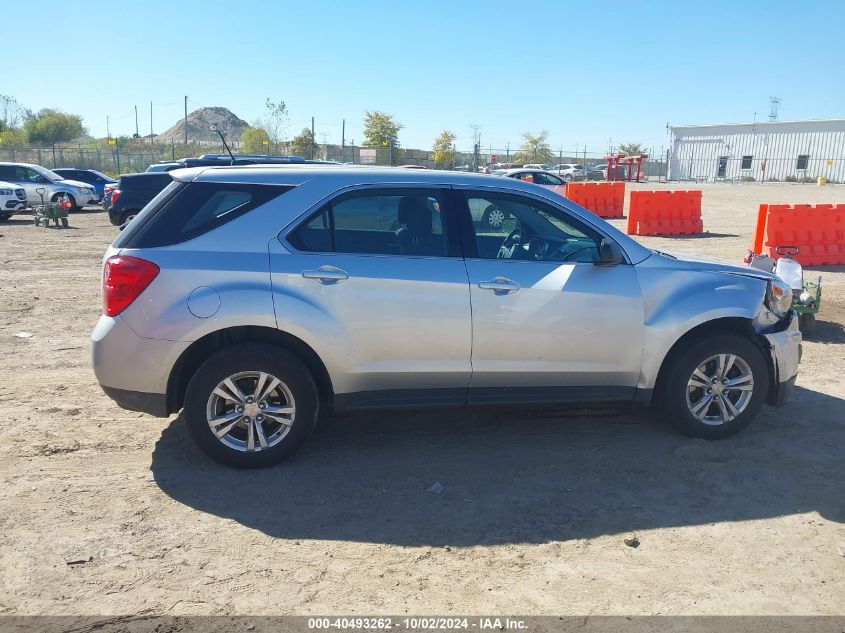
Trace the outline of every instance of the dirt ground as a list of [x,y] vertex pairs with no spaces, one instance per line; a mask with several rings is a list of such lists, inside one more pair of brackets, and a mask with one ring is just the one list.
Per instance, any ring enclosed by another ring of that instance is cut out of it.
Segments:
[[[714,443],[687,439],[659,422],[649,411],[630,408],[436,410],[342,416],[325,425],[292,462],[273,469],[240,473],[211,463],[192,446],[178,417],[163,420],[118,409],[99,389],[90,366],[88,336],[100,312],[100,259],[116,232],[102,211],[73,214],[69,230],[39,229],[23,216],[0,225],[0,574],[0,614],[634,614],[845,614],[845,358],[845,267],[824,270],[825,291],[817,338],[806,342],[796,391],[786,407],[768,408],[740,436]],[[643,239],[646,245],[740,260],[746,251],[759,202],[845,202],[845,185],[703,185],[705,237]],[[439,495],[426,490],[437,481],[445,487]],[[640,547],[627,547],[624,539],[637,536]]]

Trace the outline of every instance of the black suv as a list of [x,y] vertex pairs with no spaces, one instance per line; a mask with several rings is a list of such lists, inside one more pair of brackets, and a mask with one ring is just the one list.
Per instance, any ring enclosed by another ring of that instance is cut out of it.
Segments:
[[157,172],[121,175],[119,180],[118,187],[112,192],[108,213],[110,221],[113,225],[120,226],[137,213],[172,181],[170,174]]

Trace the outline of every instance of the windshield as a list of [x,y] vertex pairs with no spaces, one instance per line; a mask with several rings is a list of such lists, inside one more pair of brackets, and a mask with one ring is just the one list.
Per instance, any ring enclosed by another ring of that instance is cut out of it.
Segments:
[[36,165],[32,165],[31,168],[39,174],[52,181],[57,181],[64,180],[64,178],[58,174],[48,169]]

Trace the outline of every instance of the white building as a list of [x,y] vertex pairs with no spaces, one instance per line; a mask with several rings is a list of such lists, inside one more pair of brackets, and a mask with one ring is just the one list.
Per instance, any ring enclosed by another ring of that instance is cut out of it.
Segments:
[[823,176],[833,182],[845,182],[845,119],[786,121],[670,127],[669,179],[706,181],[723,180],[749,180],[804,181]]

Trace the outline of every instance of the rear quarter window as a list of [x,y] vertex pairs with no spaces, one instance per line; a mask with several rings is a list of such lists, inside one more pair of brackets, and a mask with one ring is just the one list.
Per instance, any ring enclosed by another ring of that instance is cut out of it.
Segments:
[[176,185],[149,203],[127,230],[129,234],[120,236],[115,243],[115,247],[130,248],[151,248],[181,243],[211,231],[278,197],[291,189],[290,186],[272,185],[215,183],[207,182],[194,182]]

